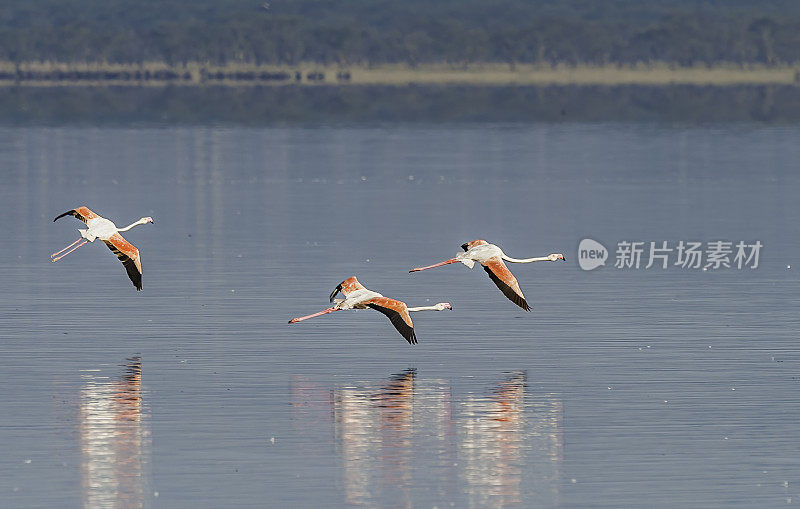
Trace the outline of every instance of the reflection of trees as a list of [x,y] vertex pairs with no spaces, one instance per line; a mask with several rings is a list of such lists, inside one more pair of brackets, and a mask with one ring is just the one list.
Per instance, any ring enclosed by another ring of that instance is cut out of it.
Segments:
[[[800,88],[792,85],[756,86],[730,84],[725,87],[679,85],[662,87],[630,85],[587,87],[580,86],[456,87],[427,86],[411,87],[234,87],[228,88],[176,87],[159,90],[152,87],[135,88],[113,87],[92,89],[91,94],[81,87],[0,87],[0,118],[20,122],[41,119],[55,122],[66,118],[76,122],[107,124],[124,117],[132,122],[157,123],[166,115],[174,124],[223,122],[262,126],[283,122],[297,123],[307,121],[335,123],[345,118],[360,122],[401,121],[459,122],[477,118],[495,121],[524,121],[533,118],[543,122],[575,122],[663,120],[689,122],[756,122],[795,123],[800,119]],[[209,184],[217,172],[201,159],[192,162],[193,157],[219,157],[219,150],[202,139],[212,137],[203,130],[176,138],[180,142],[188,140],[187,146],[178,149],[195,150],[179,161],[179,178],[190,169],[202,171],[207,183],[192,186],[192,193],[178,193],[176,199],[182,200],[216,192]],[[197,232],[206,231],[205,220],[215,232],[214,222],[225,222],[211,207],[191,210],[182,221]],[[217,239],[213,236],[192,239],[201,247]],[[44,143],[28,134],[32,151]],[[18,109],[22,103],[38,105],[35,111]],[[58,161],[45,161],[52,166],[50,174],[56,173]],[[97,107],[98,98],[114,109]],[[24,221],[32,221],[29,216],[20,216],[20,228]],[[44,163],[38,159],[28,165],[32,168]],[[29,249],[26,245],[15,246],[19,250]]]
[[125,375],[116,380],[94,374],[84,374],[84,385],[81,391],[79,410],[79,427],[82,458],[82,483],[85,507],[135,508],[144,506],[146,477],[145,472],[148,434],[143,422],[142,390],[141,385],[142,369],[141,358],[128,358]]
[[525,502],[525,493],[534,493],[541,505],[557,505],[563,442],[561,401],[552,395],[533,399],[527,396],[524,373],[513,373],[507,376],[486,396],[471,394],[454,403],[450,386],[440,380],[421,380],[413,368],[394,375],[382,383],[333,388],[329,399],[321,385],[299,377],[292,377],[292,404],[295,418],[307,417],[318,423],[324,413],[320,407],[326,404],[332,406],[334,439],[341,460],[346,501],[351,504],[375,505],[412,506],[412,497],[427,496],[434,500],[462,485],[467,485],[455,499],[462,505],[496,507]]

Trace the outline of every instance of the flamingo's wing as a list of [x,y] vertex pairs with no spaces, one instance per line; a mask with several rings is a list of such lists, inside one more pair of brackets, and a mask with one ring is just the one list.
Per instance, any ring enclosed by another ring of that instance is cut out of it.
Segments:
[[480,239],[477,239],[472,241],[465,243],[461,245],[462,248],[465,252],[474,247],[480,245],[488,245],[488,242],[484,240]]
[[346,298],[352,293],[358,290],[366,290],[366,288],[359,282],[355,276],[352,276],[339,284],[332,292],[329,299],[331,303],[332,302],[337,293],[341,292]]
[[85,206],[82,206],[75,209],[73,209],[61,214],[54,219],[54,222],[60,218],[65,216],[70,215],[77,218],[85,223],[90,219],[101,217],[96,214]]
[[103,240],[106,244],[122,263],[125,268],[130,279],[138,291],[142,289],[142,270],[139,251],[118,233],[116,233],[107,240]]
[[481,263],[484,269],[495,284],[507,298],[526,311],[532,310],[527,303],[516,279],[504,263],[500,258],[495,257]]
[[413,323],[405,303],[397,300],[384,297],[376,297],[362,302],[367,306],[380,312],[388,317],[392,324],[405,339],[411,344],[417,344],[417,339],[413,327]]

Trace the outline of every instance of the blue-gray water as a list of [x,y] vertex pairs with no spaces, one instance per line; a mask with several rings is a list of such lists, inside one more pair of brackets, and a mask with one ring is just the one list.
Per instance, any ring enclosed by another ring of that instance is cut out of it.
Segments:
[[[736,125],[689,128],[648,125],[482,125],[312,128],[0,128],[4,241],[0,245],[0,506],[5,507],[306,507],[358,505],[386,507],[766,507],[800,502],[800,353],[798,349],[798,255],[800,128]],[[586,273],[577,267],[577,243],[588,236],[613,249],[618,241],[762,241],[758,269],[614,269],[614,253],[605,267]],[[455,310],[414,314],[419,345],[409,346],[379,312],[350,310],[288,326],[287,319],[324,309],[333,286],[353,274],[371,289],[418,306],[449,300]],[[53,216],[82,204],[122,225],[149,214],[156,224],[136,227],[124,235],[142,251],[144,291],[136,292],[113,253],[97,241],[52,264],[48,255],[77,239],[78,220]],[[407,269],[447,259],[474,238],[484,238],[519,258],[564,252],[568,262],[510,265],[534,310],[526,314],[503,297],[482,270],[453,265],[411,275]]]

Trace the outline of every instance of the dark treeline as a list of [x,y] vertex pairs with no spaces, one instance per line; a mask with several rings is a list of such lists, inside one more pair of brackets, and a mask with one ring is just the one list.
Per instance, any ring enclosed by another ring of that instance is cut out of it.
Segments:
[[222,64],[241,62],[260,64],[295,64],[299,62],[354,64],[407,63],[411,65],[445,62],[462,66],[471,62],[628,64],[657,61],[686,65],[711,64],[721,62],[775,64],[800,62],[800,0],[279,0],[32,0],[25,2],[6,2],[0,12],[0,59],[15,62],[37,61],[134,63],[158,61],[176,64],[194,61]]
[[0,88],[0,125],[56,125],[85,123],[89,125],[171,124],[205,125],[209,123],[262,126],[274,125],[351,124],[394,122],[641,122],[699,124],[732,122],[781,124],[800,122],[800,88],[792,86],[732,86],[728,87],[680,86],[665,87],[627,86],[606,87],[592,86],[508,87],[433,86],[266,87],[106,87],[98,88],[76,87],[16,87]]

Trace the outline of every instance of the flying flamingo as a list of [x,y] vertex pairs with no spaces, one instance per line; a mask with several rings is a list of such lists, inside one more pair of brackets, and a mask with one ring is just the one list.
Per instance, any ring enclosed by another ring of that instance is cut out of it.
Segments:
[[491,279],[507,298],[526,311],[530,311],[530,307],[527,303],[516,279],[502,260],[515,263],[528,263],[540,261],[550,261],[565,260],[563,254],[557,253],[542,257],[523,259],[517,259],[509,257],[497,246],[479,239],[464,244],[460,247],[466,252],[458,253],[456,257],[433,265],[411,269],[409,272],[414,272],[460,262],[470,268],[477,262],[481,264]]
[[372,308],[387,316],[398,331],[410,344],[417,344],[417,339],[409,313],[428,310],[439,311],[446,309],[452,309],[450,303],[442,302],[432,306],[414,307],[409,307],[401,301],[385,297],[379,293],[367,289],[354,277],[350,277],[338,285],[330,295],[330,302],[334,302],[336,295],[341,292],[346,299],[336,299],[334,306],[313,314],[292,319],[288,323],[296,323],[307,319],[341,310]]
[[81,238],[63,249],[51,255],[52,262],[56,262],[85,244],[98,238],[104,241],[111,250],[123,264],[129,277],[138,291],[142,289],[142,270],[139,250],[123,238],[119,233],[126,231],[138,225],[154,222],[152,217],[144,217],[124,228],[117,228],[113,222],[96,214],[86,207],[82,206],[61,214],[55,218],[54,222],[60,218],[69,215],[73,216],[87,224],[88,229],[78,229]]

